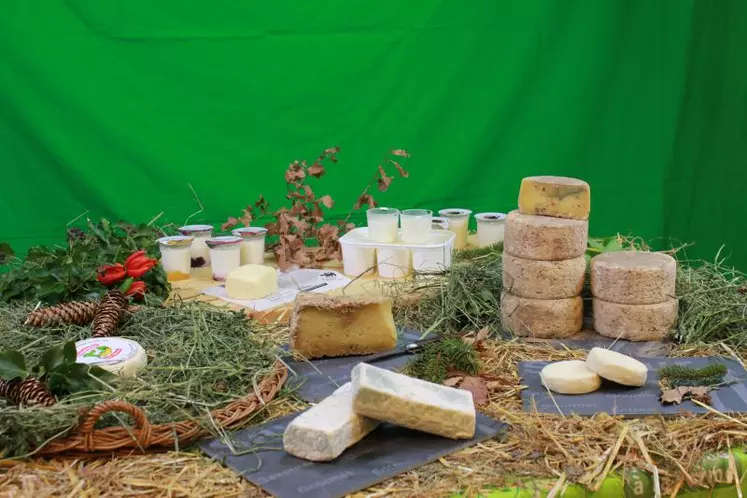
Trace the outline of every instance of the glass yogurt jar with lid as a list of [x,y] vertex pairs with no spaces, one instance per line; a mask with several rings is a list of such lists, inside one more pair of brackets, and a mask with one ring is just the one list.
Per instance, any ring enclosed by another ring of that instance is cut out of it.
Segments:
[[224,281],[230,272],[241,265],[241,248],[242,238],[234,236],[220,236],[207,239],[205,244],[209,247],[212,270],[212,278],[217,281]]
[[212,237],[213,229],[212,225],[187,225],[178,229],[182,235],[192,237],[193,241],[191,248],[191,268],[201,268],[209,266],[211,262],[210,257],[210,252],[208,247],[205,242]]
[[448,230],[454,232],[456,235],[454,243],[454,249],[462,249],[467,246],[468,227],[469,219],[472,212],[471,210],[459,208],[440,209],[439,215],[446,218],[448,221]]
[[190,277],[191,265],[191,246],[194,238],[186,236],[170,236],[157,239],[161,255],[161,263],[167,275],[167,280],[171,282],[188,279]]
[[504,240],[504,232],[506,213],[479,213],[474,216],[477,221],[477,239],[478,247],[486,247],[490,245],[495,244]]
[[259,227],[244,227],[233,230],[232,234],[237,237],[242,237],[240,253],[241,253],[241,265],[252,264],[264,264],[265,244],[267,229]]

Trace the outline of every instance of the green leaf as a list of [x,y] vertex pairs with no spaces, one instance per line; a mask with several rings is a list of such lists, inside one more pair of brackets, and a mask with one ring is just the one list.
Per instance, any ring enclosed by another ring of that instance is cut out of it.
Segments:
[[603,241],[599,239],[595,239],[589,238],[587,242],[589,248],[592,250],[600,252],[604,250],[605,245]]
[[0,264],[4,264],[10,260],[15,254],[11,247],[8,243],[2,242],[0,245]]
[[17,378],[24,379],[29,375],[23,354],[17,351],[10,350],[0,353],[0,378],[7,381],[12,380]]
[[604,252],[608,252],[619,251],[623,250],[624,248],[620,240],[616,237],[615,237],[605,244],[604,251]]
[[40,366],[44,372],[50,374],[54,372],[59,368],[65,364],[65,353],[64,349],[67,344],[55,346],[45,351],[40,360]]

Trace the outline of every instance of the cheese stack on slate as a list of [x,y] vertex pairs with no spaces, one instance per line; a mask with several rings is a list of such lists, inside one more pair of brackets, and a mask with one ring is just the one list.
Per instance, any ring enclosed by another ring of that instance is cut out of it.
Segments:
[[526,178],[522,181],[519,197],[519,209],[509,213],[506,220],[503,259],[503,294],[501,298],[501,315],[504,329],[516,335],[540,338],[564,338],[579,333],[583,324],[583,301],[581,297],[586,267],[585,253],[587,246],[590,193],[589,184],[578,179],[548,176]]
[[675,325],[678,312],[678,301],[675,294],[676,272],[676,260],[670,256],[660,253],[640,251],[620,251],[602,254],[593,258],[591,262],[591,287],[593,298],[594,329],[602,336],[637,341],[654,341],[664,339]]

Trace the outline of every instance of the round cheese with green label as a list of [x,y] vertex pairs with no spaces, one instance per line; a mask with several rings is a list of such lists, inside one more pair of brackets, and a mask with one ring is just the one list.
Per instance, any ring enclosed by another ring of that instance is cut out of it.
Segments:
[[136,376],[147,364],[147,356],[143,347],[135,341],[116,337],[109,337],[105,338],[92,338],[76,342],[77,357],[76,362],[100,367],[118,376],[127,378]]

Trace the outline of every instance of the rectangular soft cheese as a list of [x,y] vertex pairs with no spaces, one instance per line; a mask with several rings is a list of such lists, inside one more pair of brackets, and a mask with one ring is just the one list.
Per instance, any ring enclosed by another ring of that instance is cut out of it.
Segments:
[[228,295],[231,299],[247,300],[262,299],[274,293],[278,288],[278,282],[277,271],[273,268],[268,266],[253,264],[249,264],[238,267],[227,274],[225,288]]
[[291,349],[309,359],[313,358],[368,354],[392,350],[397,344],[397,334],[392,313],[392,299],[383,297],[335,297],[318,294],[300,294],[296,300],[290,323],[291,333],[290,345]]
[[588,183],[574,178],[551,176],[524,177],[521,184],[518,204],[520,213],[525,214],[584,220],[588,219],[590,208],[590,189]]
[[294,456],[313,461],[328,461],[336,458],[343,453],[346,449],[359,441],[378,426],[380,422],[355,413],[353,407],[352,387],[349,381],[322,401],[297,417],[287,427],[283,436],[284,451]]
[[359,363],[352,371],[352,380],[355,411],[359,414],[409,428],[453,439],[468,439],[473,437],[475,432],[476,416],[472,393],[468,391],[439,385],[390,371],[364,363]]

